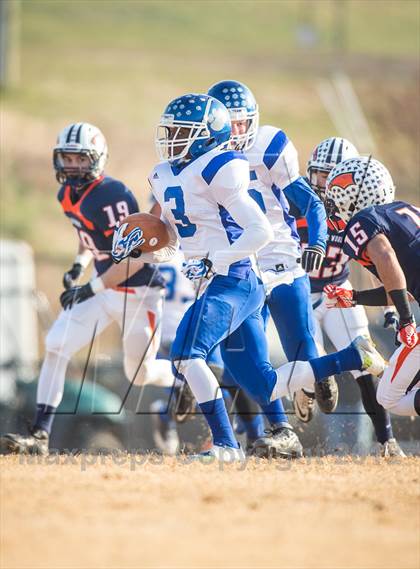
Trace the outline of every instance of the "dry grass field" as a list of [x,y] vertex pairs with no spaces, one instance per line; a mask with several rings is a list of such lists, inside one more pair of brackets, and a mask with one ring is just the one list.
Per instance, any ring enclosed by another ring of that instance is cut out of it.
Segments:
[[149,568],[218,567],[241,568],[354,568],[406,569],[419,567],[420,537],[419,518],[420,458],[413,458],[391,462],[374,458],[365,459],[329,457],[296,462],[253,460],[242,466],[192,463],[182,463],[181,459],[131,455],[67,457],[63,455],[31,462],[22,457],[1,457],[1,568]]

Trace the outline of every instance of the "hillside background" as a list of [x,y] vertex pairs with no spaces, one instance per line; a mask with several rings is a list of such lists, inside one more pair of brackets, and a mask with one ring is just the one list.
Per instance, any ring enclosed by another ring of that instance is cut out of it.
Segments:
[[[322,138],[340,133],[320,94],[342,72],[356,92],[374,140],[377,155],[391,169],[400,197],[418,202],[419,158],[419,42],[420,4],[415,0],[311,0],[242,2],[228,1],[157,2],[84,0],[65,1],[14,0],[15,38],[13,83],[1,91],[1,235],[26,240],[35,248],[38,287],[46,292],[56,311],[62,272],[71,264],[77,245],[74,230],[64,218],[55,197],[57,189],[51,159],[57,132],[72,121],[87,121],[98,125],[107,137],[110,153],[107,173],[124,181],[133,189],[144,209],[148,203],[147,175],[155,163],[154,128],[165,105],[171,99],[188,91],[203,92],[214,82],[231,77],[249,84],[260,105],[262,124],[269,123],[283,128],[298,147],[303,172],[311,150]],[[345,120],[350,127],[356,118],[348,112]],[[368,144],[360,151],[369,152]]]

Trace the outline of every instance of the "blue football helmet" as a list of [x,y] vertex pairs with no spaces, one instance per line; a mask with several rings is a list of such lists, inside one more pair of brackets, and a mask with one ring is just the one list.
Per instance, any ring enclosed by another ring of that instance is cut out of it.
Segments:
[[229,111],[230,117],[232,122],[239,121],[248,121],[245,134],[232,134],[231,141],[234,147],[239,150],[247,150],[254,144],[258,129],[259,123],[259,110],[254,96],[247,86],[237,81],[227,80],[215,84],[209,89],[208,94],[223,103]]
[[230,117],[226,107],[217,100],[205,94],[188,94],[175,99],[168,104],[161,118],[157,128],[155,142],[158,155],[161,160],[166,160],[175,165],[184,164],[219,146],[228,146],[231,133]]

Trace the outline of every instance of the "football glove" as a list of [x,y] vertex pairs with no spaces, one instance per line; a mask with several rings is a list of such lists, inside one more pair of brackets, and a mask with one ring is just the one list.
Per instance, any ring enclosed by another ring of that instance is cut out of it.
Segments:
[[390,328],[394,330],[395,331],[397,331],[399,326],[399,320],[398,316],[396,312],[392,310],[387,310],[384,314],[384,321],[383,326],[385,329]]
[[305,248],[302,254],[301,260],[301,264],[304,270],[308,273],[314,270],[318,270],[321,266],[325,257],[325,250],[320,246],[314,245],[316,246],[309,246]]
[[90,283],[80,286],[76,286],[69,289],[63,292],[60,297],[60,302],[64,310],[71,309],[73,305],[78,304],[94,296],[95,292],[93,291]]
[[355,301],[353,299],[353,290],[344,289],[335,285],[328,285],[324,287],[324,292],[326,296],[326,304],[327,308],[350,308],[356,305]]
[[216,274],[212,267],[212,262],[208,259],[203,259],[199,260],[193,259],[183,264],[182,272],[188,279],[194,282],[201,279],[208,279],[212,278]]
[[124,223],[114,231],[112,249],[111,255],[114,263],[118,263],[128,256],[139,258],[142,252],[138,248],[145,243],[145,239],[143,237],[143,232],[140,227],[135,227],[124,237],[124,233],[128,226],[128,223]]
[[405,323],[400,323],[399,325],[397,339],[403,344],[410,349],[413,349],[419,342],[419,337],[416,330],[416,325],[413,316],[410,321],[406,321]]
[[69,271],[65,272],[63,276],[63,285],[65,289],[69,289],[74,286],[75,281],[82,275],[84,271],[83,266],[79,263],[74,263],[72,267]]

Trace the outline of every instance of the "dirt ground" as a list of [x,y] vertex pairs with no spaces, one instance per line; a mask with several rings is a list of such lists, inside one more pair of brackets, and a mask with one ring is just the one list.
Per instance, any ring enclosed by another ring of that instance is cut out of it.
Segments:
[[130,455],[69,457],[64,455],[33,460],[22,457],[1,457],[1,568],[184,568],[249,568],[416,568],[420,566],[420,483],[420,457],[390,462],[377,458],[339,458],[305,459],[299,462],[251,460],[245,465],[189,464],[180,459]]

